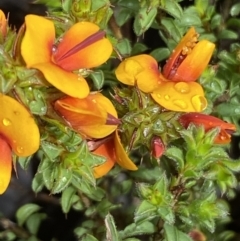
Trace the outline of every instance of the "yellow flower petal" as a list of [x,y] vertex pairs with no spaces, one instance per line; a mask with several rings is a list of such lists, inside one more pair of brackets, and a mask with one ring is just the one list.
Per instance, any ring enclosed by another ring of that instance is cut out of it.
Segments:
[[0,115],[0,132],[7,140],[9,144],[12,148],[16,155],[21,156],[27,156],[31,155],[37,151],[39,147],[40,139],[39,129],[30,113],[27,110],[27,109],[14,99],[6,95],[0,94],[0,104],[1,108]]
[[83,77],[79,75],[79,76],[71,72],[68,72],[64,70],[56,65],[50,62],[46,63],[32,65],[32,67],[37,69],[41,71],[44,75],[48,82],[52,84],[55,87],[64,93],[70,96],[78,98],[85,98],[89,93],[89,87],[86,81]]
[[111,101],[100,93],[89,94],[85,99],[79,99],[68,97],[66,97],[56,101],[54,107],[57,112],[77,131],[81,134],[93,138],[102,138],[112,133],[117,127],[117,125],[111,125],[107,124],[108,113],[112,115],[113,117],[117,118],[117,113]]
[[55,38],[55,30],[54,25],[52,21],[46,19],[46,18],[35,15],[28,15],[25,17],[26,31],[22,41],[21,48],[22,57],[26,63],[28,68],[32,67],[36,64],[46,63],[51,61],[52,50]]
[[103,144],[93,152],[96,154],[106,158],[106,160],[103,164],[96,167],[94,167],[94,174],[95,178],[99,178],[107,174],[112,168],[116,162],[116,158],[115,151],[114,143],[112,139],[110,139],[110,140]]
[[144,55],[139,55],[125,59],[117,68],[115,72],[117,79],[121,82],[125,84],[130,85],[132,86],[137,85],[140,90],[147,93],[151,92],[158,87],[161,80],[159,74],[157,61],[152,57],[150,55],[146,55],[142,54]]
[[114,141],[116,153],[117,163],[122,167],[129,170],[135,170],[139,169],[137,167],[131,160],[128,156],[121,143],[120,138],[117,132],[117,131],[115,132]]
[[163,73],[164,77],[172,81],[195,81],[201,74],[208,64],[214,50],[215,45],[209,41],[205,40],[198,42],[198,34],[195,29],[191,27],[174,50],[172,54],[165,65],[163,69]]
[[168,110],[184,112],[200,112],[204,110],[207,106],[207,101],[204,96],[204,92],[202,88],[198,83],[194,82],[162,82],[160,87],[154,91],[151,95],[155,101]]
[[203,41],[198,42],[194,48],[192,50],[190,54],[188,54],[181,64],[179,66],[176,71],[176,73],[172,76],[171,80],[174,81],[194,81],[198,79],[204,70],[207,66],[211,58],[213,52],[215,48],[214,44],[206,40],[201,40]]
[[12,164],[12,156],[11,149],[4,137],[3,138],[0,134],[0,194],[4,193],[8,186],[11,178]]
[[73,25],[66,33],[57,48],[56,54],[54,54],[54,59],[56,63],[64,69],[69,71],[76,70],[80,68],[90,68],[98,66],[107,61],[110,56],[112,52],[112,45],[109,40],[104,37],[101,39],[83,48],[79,51],[73,54],[68,57],[61,59],[61,57],[74,47],[79,44],[87,38],[99,31],[99,27],[91,22],[80,22]]
[[172,71],[176,62],[183,50],[188,44],[192,44],[196,43],[198,36],[198,35],[194,27],[191,27],[181,40],[173,51],[171,55],[167,61],[163,69],[163,74],[167,79],[171,80],[172,75]]
[[4,13],[1,9],[0,11],[0,32],[1,36],[5,37],[7,32],[7,21]]

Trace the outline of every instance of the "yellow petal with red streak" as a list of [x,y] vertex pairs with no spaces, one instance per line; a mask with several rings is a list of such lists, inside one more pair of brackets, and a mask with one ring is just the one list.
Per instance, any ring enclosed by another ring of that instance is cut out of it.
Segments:
[[72,128],[79,132],[79,133],[88,137],[97,138],[102,138],[112,133],[117,127],[117,125],[112,125],[106,124],[108,115],[108,113],[117,118],[117,113],[111,101],[100,93],[95,93],[88,95],[85,99],[81,99],[66,97],[56,101],[54,105],[55,110],[72,126]]
[[182,51],[185,46],[189,44],[188,43],[196,42],[197,40],[198,35],[194,27],[191,27],[181,40],[173,51],[171,55],[167,61],[163,69],[163,73],[164,77],[171,80],[169,77],[171,73],[173,67],[174,69],[174,66]]
[[162,82],[159,88],[155,90],[154,91],[151,95],[155,101],[166,109],[169,110],[183,112],[200,112],[204,110],[207,106],[207,101],[205,97],[204,96],[204,92],[200,84],[199,84],[195,82],[174,82],[170,81],[168,82]]
[[55,62],[64,69],[69,71],[76,70],[80,68],[91,68],[96,67],[102,64],[107,61],[111,54],[113,49],[111,43],[108,39],[104,37],[101,39],[80,50],[74,54],[68,57],[61,59],[61,57],[65,54],[71,49],[83,41],[87,38],[99,31],[99,27],[95,24],[90,22],[80,22],[73,25],[66,33],[63,37],[63,39],[58,46],[57,52],[54,56]]
[[176,72],[171,79],[173,81],[194,81],[198,79],[204,70],[207,66],[212,56],[215,46],[214,44],[206,40],[199,41],[196,45],[179,66]]
[[7,142],[5,138],[0,135],[0,194],[3,194],[7,188],[9,184],[11,178],[12,164],[12,156],[11,149]]
[[0,132],[7,140],[9,144],[12,148],[16,155],[21,156],[27,156],[31,155],[37,151],[39,147],[40,141],[40,136],[38,127],[36,124],[34,119],[25,107],[18,102],[14,99],[6,95],[0,94],[0,104],[1,108],[0,115]]

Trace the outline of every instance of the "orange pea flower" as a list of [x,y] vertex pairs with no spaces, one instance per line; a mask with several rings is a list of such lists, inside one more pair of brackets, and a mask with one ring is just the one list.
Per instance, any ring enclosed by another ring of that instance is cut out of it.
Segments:
[[6,95],[0,94],[0,104],[1,108],[0,113],[0,194],[4,193],[10,182],[12,167],[12,151],[18,156],[22,157],[29,156],[36,152],[39,148],[40,138],[39,130],[33,118],[27,110],[27,109],[14,99]]
[[26,31],[21,46],[21,51],[23,58],[26,63],[28,68],[35,68],[42,72],[48,82],[67,95],[78,98],[85,98],[89,93],[89,87],[85,79],[79,74],[71,72],[83,68],[92,68],[100,65],[106,61],[110,56],[112,52],[112,46],[109,40],[104,37],[106,32],[100,31],[98,26],[90,22],[80,22],[75,24],[67,31],[58,44],[55,43],[55,32],[54,23],[46,18],[34,15],[28,15],[25,17]]
[[1,9],[0,11],[0,37],[1,35],[0,39],[4,38],[6,36],[7,32],[7,20],[3,11]]
[[124,149],[121,143],[120,138],[116,130],[113,136],[113,141],[111,137],[107,142],[106,142],[97,148],[93,153],[102,156],[106,158],[106,162],[94,168],[94,174],[95,178],[99,178],[107,174],[113,167],[116,163],[120,165],[122,167],[128,170],[132,170],[133,171],[138,169],[136,165],[131,161]]
[[213,116],[211,116],[199,113],[186,113],[188,114],[183,114],[179,119],[180,123],[186,128],[188,127],[190,123],[192,123],[199,126],[199,125],[203,125],[206,131],[210,130],[210,129],[218,127],[220,128],[220,132],[219,133],[216,137],[214,142],[217,144],[226,144],[230,142],[231,140],[231,136],[230,134],[235,131],[236,131],[236,126],[230,123],[224,122],[224,121]]
[[62,116],[65,120],[71,127],[82,135],[89,138],[102,138],[107,136],[116,130],[117,126],[120,122],[117,118],[117,113],[111,101],[100,93],[90,93],[86,98],[82,99],[70,97],[67,96],[54,102],[54,108],[58,114]]
[[200,112],[205,109],[207,105],[207,101],[204,96],[204,92],[200,84],[195,82],[205,68],[206,68],[214,50],[215,46],[214,44],[206,40],[197,41],[197,34],[194,28],[191,28],[182,39],[173,52],[163,69],[163,74],[160,73],[158,69],[158,64],[156,60],[149,55],[142,54],[125,59],[117,68],[115,73],[118,80],[125,84],[134,86],[135,84],[142,92],[150,93],[154,100],[166,109],[175,111],[188,112],[196,111]]

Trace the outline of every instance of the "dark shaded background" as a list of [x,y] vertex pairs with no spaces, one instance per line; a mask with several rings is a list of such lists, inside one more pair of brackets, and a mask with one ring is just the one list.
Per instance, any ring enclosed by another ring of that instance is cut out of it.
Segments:
[[[31,190],[31,181],[36,169],[38,162],[37,158],[34,158],[28,171],[23,171],[19,166],[18,171],[18,177],[17,179],[14,172],[10,186],[5,194],[0,197],[0,213],[10,220],[15,221],[15,212],[23,204],[31,202],[37,203],[43,207],[42,211],[48,213],[48,218],[43,222],[39,231],[39,238],[44,241],[50,241],[53,237],[60,241],[76,240],[73,234],[73,229],[81,223],[82,217],[80,212],[71,211],[67,217],[62,213],[61,207],[59,201],[58,196],[49,196],[49,192],[47,190],[36,196]],[[46,6],[39,4],[35,4],[27,0],[0,0],[0,9],[2,9],[6,15],[9,15],[9,23],[12,28],[19,29],[24,21],[24,15],[31,13],[39,15],[45,15],[47,10]],[[238,194],[234,200],[230,201],[231,209],[231,214],[233,221],[228,226],[229,229],[233,230],[240,235],[240,194]],[[152,29],[146,32],[144,37],[141,41],[145,43],[151,49],[158,47],[162,42],[156,30]],[[230,155],[234,158],[240,158],[240,149],[239,145],[240,141],[240,137],[233,137],[231,151]],[[228,48],[229,42],[221,42],[221,48]],[[186,0],[182,3],[187,6],[193,4],[193,1]],[[218,7],[220,12],[226,7],[221,5],[221,1],[218,1]],[[234,2],[230,0],[224,2],[231,4]],[[0,230],[3,229],[1,221],[0,223]],[[239,236],[236,240],[240,240]]]

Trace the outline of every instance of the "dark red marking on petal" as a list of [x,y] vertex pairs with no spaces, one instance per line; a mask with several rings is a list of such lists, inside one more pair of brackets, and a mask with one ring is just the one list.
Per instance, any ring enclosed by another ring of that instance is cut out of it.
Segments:
[[102,39],[105,35],[105,31],[99,31],[95,33],[88,37],[84,40],[78,44],[68,51],[57,60],[60,61],[74,54],[90,45]]

